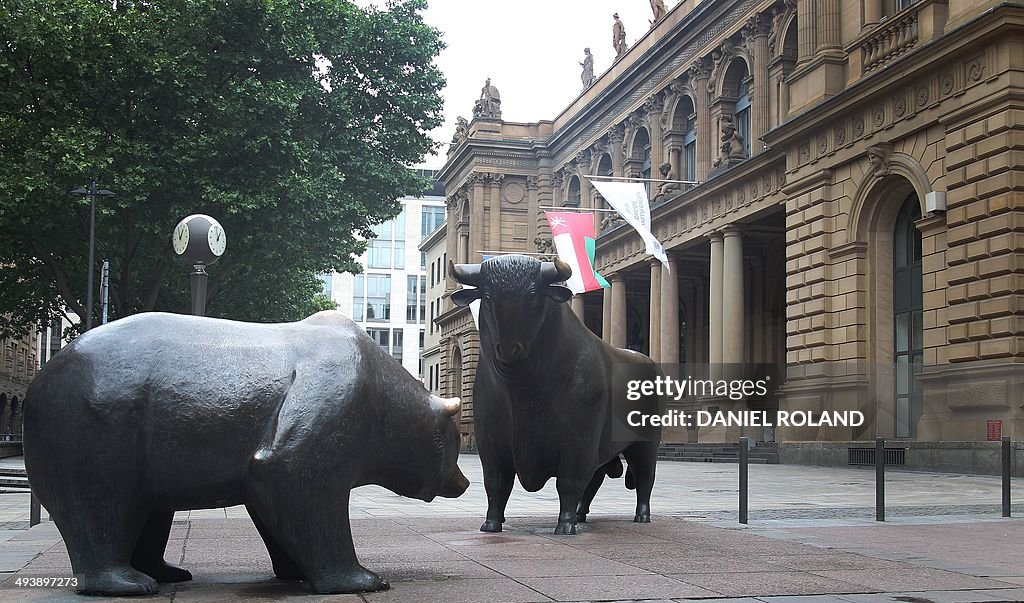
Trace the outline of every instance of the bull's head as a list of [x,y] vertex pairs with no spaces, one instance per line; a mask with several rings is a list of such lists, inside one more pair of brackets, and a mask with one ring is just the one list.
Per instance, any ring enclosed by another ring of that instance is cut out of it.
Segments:
[[457,282],[475,288],[456,291],[451,296],[457,306],[465,306],[477,299],[481,300],[480,319],[482,332],[493,333],[495,358],[502,364],[508,366],[518,365],[530,356],[532,345],[552,303],[564,303],[572,297],[572,292],[561,284],[573,273],[570,266],[558,258],[553,262],[542,262],[534,258],[520,255],[497,256],[478,264],[455,264],[449,261],[449,273]]

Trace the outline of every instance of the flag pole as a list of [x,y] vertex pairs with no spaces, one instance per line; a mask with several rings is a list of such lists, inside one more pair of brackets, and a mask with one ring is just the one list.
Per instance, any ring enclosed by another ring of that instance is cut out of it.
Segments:
[[589,208],[585,208],[572,206],[565,207],[557,206],[549,206],[543,205],[537,207],[540,209],[547,209],[567,211],[596,212],[619,213],[615,210],[609,209]]
[[654,182],[671,183],[696,185],[701,183],[698,181],[679,180],[657,179],[647,178],[625,177],[583,175],[582,177],[592,180],[625,181]]
[[555,254],[549,253],[536,253],[532,252],[512,251],[479,250],[477,250],[477,253],[484,254],[492,254],[511,255],[509,254],[532,256],[549,256]]

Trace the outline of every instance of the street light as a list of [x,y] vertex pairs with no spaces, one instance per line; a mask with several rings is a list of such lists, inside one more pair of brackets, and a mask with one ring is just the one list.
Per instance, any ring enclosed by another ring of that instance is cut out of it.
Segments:
[[74,190],[69,193],[80,197],[90,197],[90,225],[86,305],[85,328],[86,332],[92,328],[93,300],[95,242],[95,213],[96,197],[112,197],[117,195],[108,189],[97,189],[94,178],[88,189],[80,188]]

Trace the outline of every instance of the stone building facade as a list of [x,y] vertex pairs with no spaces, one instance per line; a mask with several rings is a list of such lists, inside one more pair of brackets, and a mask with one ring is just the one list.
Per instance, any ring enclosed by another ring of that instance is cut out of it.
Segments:
[[[680,401],[692,409],[860,410],[868,420],[859,427],[789,428],[744,434],[777,441],[806,456],[808,445],[888,437],[923,446],[928,442],[984,441],[994,433],[1024,439],[1021,367],[1024,360],[1024,225],[1024,92],[1024,7],[990,0],[682,0],[555,119],[526,124],[501,121],[500,109],[478,112],[456,135],[440,177],[448,192],[448,258],[477,263],[482,251],[549,251],[543,205],[601,207],[587,175],[657,177],[663,163],[674,179],[700,182],[673,188],[651,183],[653,230],[669,252],[669,271],[646,256],[639,237],[625,225],[605,223],[597,243],[597,267],[612,287],[573,299],[574,309],[610,343],[646,352],[663,363],[682,363],[700,375],[722,364],[758,367],[773,380],[768,396],[736,402],[708,397]],[[443,391],[465,398],[464,429],[471,430],[471,385],[479,344],[467,310],[446,305],[440,317]],[[735,441],[736,428],[669,429],[665,439],[679,441]],[[462,378],[455,383],[446,367],[458,362]]]
[[28,385],[38,370],[38,336],[34,331],[24,337],[6,339],[1,341],[3,357],[0,366],[0,457],[5,456],[5,452],[14,452],[16,448],[11,448],[3,443],[21,442],[22,436],[23,402]]

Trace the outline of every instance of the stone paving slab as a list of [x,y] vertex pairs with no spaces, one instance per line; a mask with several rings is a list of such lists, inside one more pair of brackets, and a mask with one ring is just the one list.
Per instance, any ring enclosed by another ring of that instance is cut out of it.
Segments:
[[[956,602],[1024,600],[1024,587],[995,577],[923,566],[916,559],[897,561],[881,558],[901,541],[921,546],[931,535],[942,539],[941,544],[965,557],[976,556],[978,563],[1000,559],[1024,576],[1024,559],[1019,558],[1019,543],[1024,541],[1024,520],[887,526],[877,526],[873,538],[863,534],[868,530],[845,526],[829,528],[725,528],[675,517],[656,518],[652,524],[633,524],[628,517],[598,515],[575,536],[554,536],[546,518],[511,518],[502,534],[479,533],[473,518],[365,519],[352,522],[356,549],[363,564],[393,583],[389,592],[339,597],[310,597],[303,584],[274,579],[266,551],[246,519],[198,519],[174,526],[183,537],[171,542],[166,558],[183,564],[195,574],[192,583],[164,586],[161,595],[147,600],[200,601],[230,601],[248,597],[264,600],[304,599],[377,603],[396,601],[477,601],[498,602],[716,599],[720,601],[855,601],[873,603],[884,601]],[[56,529],[48,523],[29,530],[12,542],[23,551],[34,545],[40,552],[16,574],[9,574],[0,590],[1,601],[84,601],[69,590],[16,589],[10,586],[11,576],[70,576],[70,564]],[[979,554],[985,545],[993,550]],[[870,551],[862,544],[874,542]]]

